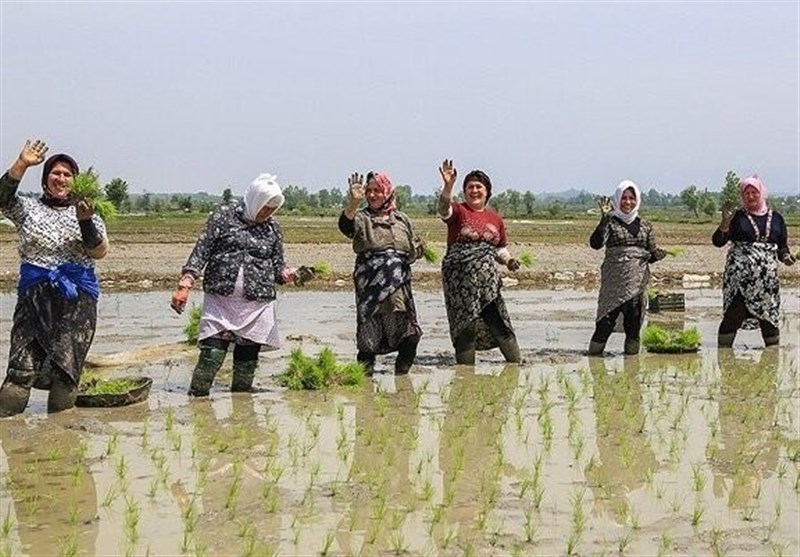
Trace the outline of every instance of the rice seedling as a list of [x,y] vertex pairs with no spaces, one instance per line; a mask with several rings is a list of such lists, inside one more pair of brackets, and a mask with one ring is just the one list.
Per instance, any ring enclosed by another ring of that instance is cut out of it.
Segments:
[[134,498],[126,496],[125,499],[126,506],[124,512],[124,526],[128,542],[133,545],[137,544],[139,537],[138,528],[140,517],[140,509],[138,503]]
[[530,252],[526,251],[520,254],[518,258],[519,263],[524,267],[529,268],[533,266],[534,262],[534,256]]
[[684,248],[677,246],[673,247],[664,248],[665,253],[670,256],[676,258],[684,256]]
[[526,507],[524,513],[524,517],[525,521],[523,527],[525,535],[525,539],[526,543],[536,543],[537,533],[537,526],[534,521],[533,510],[535,510],[531,507]]
[[697,527],[700,523],[702,519],[704,512],[704,508],[697,503],[693,509],[690,522],[693,527]]
[[87,171],[76,174],[73,178],[70,187],[70,194],[77,199],[85,201],[94,206],[94,211],[106,222],[111,222],[116,218],[117,214],[116,208],[112,202],[105,197],[99,182],[99,174],[90,167]]
[[641,337],[642,344],[648,351],[658,353],[675,353],[695,351],[698,349],[701,340],[699,331],[695,326],[679,332],[666,330],[654,324],[649,324],[643,331]]
[[200,322],[202,314],[202,306],[193,306],[188,315],[188,321],[183,330],[187,344],[192,345],[196,344],[198,339]]
[[439,251],[431,244],[425,241],[422,245],[422,256],[428,263],[435,264],[439,262],[441,258]]
[[617,538],[617,550],[620,555],[624,555],[632,540],[632,531],[627,529],[624,533]]
[[694,492],[698,492],[702,491],[706,484],[706,479],[701,469],[701,464],[693,464],[691,468],[692,468],[692,484]]
[[311,267],[316,277],[324,280],[328,280],[332,277],[333,271],[332,264],[327,261],[319,261],[314,263]]
[[331,349],[326,347],[314,358],[305,355],[299,347],[291,352],[289,365],[287,371],[277,376],[277,380],[280,385],[291,390],[315,390],[329,388],[336,385],[349,385],[358,386],[363,384],[366,374],[363,365],[357,362],[337,363],[335,354]]

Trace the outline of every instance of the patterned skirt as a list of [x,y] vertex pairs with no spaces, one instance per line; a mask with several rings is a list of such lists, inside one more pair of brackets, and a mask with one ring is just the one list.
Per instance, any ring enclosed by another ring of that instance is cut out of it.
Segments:
[[[649,264],[650,253],[644,248],[637,246],[614,246],[606,249],[606,254],[601,267],[601,282],[596,318],[598,322],[611,312],[626,302],[639,297],[642,309],[641,316],[643,321],[646,312],[644,310],[647,306],[647,289],[650,277]],[[614,331],[622,331],[622,313],[615,324]]]
[[77,385],[95,334],[97,315],[97,300],[80,289],[75,299],[67,299],[58,288],[48,282],[42,282],[30,288],[18,298],[13,318],[10,342],[8,378],[14,383],[25,382],[23,375],[31,373],[30,362],[33,361],[35,377],[34,388],[49,389],[53,372],[58,368],[68,375]]
[[481,317],[481,313],[488,305],[495,303],[500,316],[508,330],[514,332],[501,292],[502,281],[495,260],[497,248],[493,245],[485,242],[471,242],[469,243],[455,243],[450,245],[442,262],[442,279],[451,341],[455,345],[457,339],[466,327],[474,323],[476,337],[475,342],[476,350],[486,350],[499,346]]
[[728,252],[723,279],[723,307],[726,312],[737,294],[741,294],[747,309],[755,318],[746,319],[742,326],[743,329],[759,329],[758,320],[764,320],[779,328],[780,294],[778,277],[777,244],[761,242],[734,242]]
[[358,255],[353,276],[356,296],[357,326],[356,337],[358,350],[372,354],[385,354],[396,351],[404,340],[411,338],[419,339],[422,335],[422,331],[417,321],[417,315],[411,288],[411,270],[407,255],[392,249],[372,252],[365,252]]

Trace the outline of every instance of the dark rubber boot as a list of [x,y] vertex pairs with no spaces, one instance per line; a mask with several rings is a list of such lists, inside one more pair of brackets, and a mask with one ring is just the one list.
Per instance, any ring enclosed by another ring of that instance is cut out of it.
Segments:
[[605,348],[606,344],[605,342],[590,341],[588,349],[588,355],[593,356],[602,356]]
[[78,386],[71,378],[62,373],[55,372],[52,380],[49,391],[47,403],[47,409],[48,413],[54,413],[69,409],[74,407],[78,391]]
[[370,376],[374,375],[375,355],[370,353],[359,351],[357,354],[357,361],[362,364],[365,370],[365,375]]
[[217,348],[202,347],[199,358],[196,366],[193,372],[190,386],[188,394],[191,396],[200,397],[208,396],[215,377],[221,366],[228,351]]
[[27,406],[30,395],[30,387],[24,387],[6,380],[0,388],[0,417],[9,417],[23,412]]
[[250,392],[252,388],[254,377],[258,364],[258,360],[251,360],[241,362],[233,361],[233,376],[231,386],[231,392]]
[[737,333],[718,333],[718,347],[723,348],[727,348],[732,347],[734,341]]
[[624,355],[638,355],[640,351],[640,339],[629,339],[631,340],[626,339],[624,345]]
[[513,335],[499,342],[498,345],[503,355],[508,363],[521,363],[521,354],[516,337]]
[[418,339],[406,339],[399,347],[395,363],[395,375],[403,375],[408,373],[414,362],[416,354]]
[[776,345],[778,345],[780,340],[780,335],[776,335],[774,336],[768,337],[764,337],[765,348],[766,347]]

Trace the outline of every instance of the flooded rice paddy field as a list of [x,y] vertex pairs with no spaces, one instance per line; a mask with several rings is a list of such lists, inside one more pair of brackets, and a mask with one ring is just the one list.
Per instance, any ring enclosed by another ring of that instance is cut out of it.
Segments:
[[[612,335],[606,359],[587,358],[583,352],[592,332],[596,291],[505,291],[526,362],[505,366],[498,351],[481,353],[474,369],[454,365],[441,293],[422,292],[416,297],[424,333],[417,364],[408,376],[392,376],[392,357],[379,359],[378,374],[364,388],[290,393],[277,387],[272,376],[284,370],[291,347],[301,346],[309,354],[331,345],[342,358],[354,358],[354,311],[352,293],[285,292],[277,303],[284,348],[261,355],[257,394],[229,394],[230,361],[226,362],[209,400],[189,400],[185,393],[198,350],[178,344],[187,318],[168,311],[169,292],[102,295],[97,338],[90,360],[104,376],[147,375],[155,380],[148,402],[118,409],[77,409],[49,417],[45,413],[46,393],[35,391],[26,414],[0,421],[0,555],[266,555],[562,555],[566,554],[695,555],[797,555],[800,551],[800,387],[798,375],[799,291],[784,290],[781,346],[763,350],[758,332],[741,332],[733,351],[715,348],[722,295],[716,290],[687,290],[685,312],[668,324],[675,327],[698,326],[705,341],[698,354],[621,356],[622,335]],[[11,311],[0,315],[0,365],[5,370]],[[0,306],[13,308],[13,295],[2,294]]]

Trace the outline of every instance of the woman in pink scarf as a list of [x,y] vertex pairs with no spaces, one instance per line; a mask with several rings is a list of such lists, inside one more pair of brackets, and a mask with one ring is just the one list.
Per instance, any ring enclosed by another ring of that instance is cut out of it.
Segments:
[[728,252],[723,279],[723,300],[724,314],[718,330],[718,347],[731,347],[738,330],[760,328],[766,346],[779,344],[779,328],[780,296],[777,265],[778,260],[787,265],[793,265],[795,261],[788,246],[788,231],[782,215],[768,208],[766,187],[756,174],[740,181],[740,195],[742,207],[734,211],[727,205],[722,206],[722,221],[712,237],[714,246],[721,247],[730,241],[731,246]]

